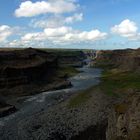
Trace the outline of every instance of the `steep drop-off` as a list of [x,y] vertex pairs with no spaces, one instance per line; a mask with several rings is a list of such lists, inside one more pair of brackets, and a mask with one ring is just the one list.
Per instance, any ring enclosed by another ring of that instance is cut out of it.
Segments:
[[106,134],[106,136],[107,140],[139,140],[140,138],[140,92],[136,93],[135,93],[128,96],[126,100],[119,104],[115,105],[115,106],[111,111],[108,121],[108,128]]
[[[69,82],[68,77],[78,72],[73,66],[80,65],[82,64],[82,60],[86,57],[83,55],[85,54],[80,51],[78,52],[72,51],[72,54],[70,51],[66,51],[69,56],[65,55],[65,52],[61,51],[55,52],[57,51],[49,51],[38,49],[26,48],[28,49],[20,49],[8,50],[2,49],[0,52],[0,106],[1,110],[0,111],[0,115],[3,116],[9,113],[13,107],[13,106],[7,104],[7,100],[21,96],[27,96],[31,95],[45,91],[51,90],[55,90],[70,87],[72,86],[70,80]],[[65,64],[74,64],[71,66],[69,66]],[[7,112],[8,109],[8,113]]]
[[131,49],[127,49],[125,50],[101,51],[98,54],[98,56],[95,63],[94,64],[95,66],[104,68],[104,73],[102,78],[102,82],[100,86],[100,87],[104,92],[105,93],[112,96],[116,96],[116,100],[120,102],[110,106],[111,108],[108,118],[108,124],[106,132],[106,140],[139,140],[140,138],[140,49],[133,50]]
[[45,52],[38,50],[32,49],[28,48],[30,49],[21,50],[9,51],[0,52],[0,88],[7,88],[24,84],[37,83],[40,81],[45,81],[49,82],[52,78],[54,74],[58,67],[57,61],[57,57],[54,55],[50,53]]
[[99,51],[98,54],[98,58],[97,56],[95,64],[99,67],[101,67],[106,68],[104,67],[115,68],[120,69],[121,71],[123,70],[128,71],[132,70],[137,71],[135,70],[139,71],[140,69],[140,49],[132,50],[134,49],[127,49],[125,50],[117,50]]

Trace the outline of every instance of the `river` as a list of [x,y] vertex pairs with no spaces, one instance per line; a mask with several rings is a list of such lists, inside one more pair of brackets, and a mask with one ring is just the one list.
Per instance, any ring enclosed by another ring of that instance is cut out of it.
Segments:
[[8,139],[13,140],[17,139],[18,131],[18,123],[22,120],[28,120],[28,118],[32,117],[39,112],[46,111],[47,111],[48,108],[60,103],[67,99],[71,95],[78,91],[87,89],[88,88],[94,85],[97,85],[100,81],[101,71],[100,69],[86,67],[80,68],[78,69],[81,71],[83,71],[70,79],[71,83],[72,82],[73,87],[68,89],[64,89],[55,91],[44,92],[39,94],[28,97],[22,99],[22,101],[15,105],[15,106],[20,109],[16,112],[8,116],[1,118],[0,119],[0,140],[4,140]]

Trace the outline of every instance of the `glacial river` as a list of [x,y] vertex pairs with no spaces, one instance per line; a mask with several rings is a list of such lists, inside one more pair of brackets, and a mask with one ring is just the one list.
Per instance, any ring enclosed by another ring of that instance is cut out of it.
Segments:
[[54,105],[58,104],[63,101],[67,99],[72,94],[73,94],[78,91],[87,89],[88,88],[94,85],[97,85],[100,81],[99,79],[101,75],[101,71],[100,69],[85,67],[81,68],[78,69],[81,71],[83,71],[70,79],[71,83],[72,82],[73,87],[68,89],[64,89],[55,91],[44,92],[39,94],[28,97],[23,98],[22,100],[16,107],[20,108],[19,109],[18,111],[8,116],[1,118],[0,119],[0,140],[4,140],[10,138],[12,138],[9,140],[16,140],[18,131],[17,128],[18,124],[21,120],[25,120],[31,117],[35,117],[33,116],[38,113],[46,110],[50,107]]

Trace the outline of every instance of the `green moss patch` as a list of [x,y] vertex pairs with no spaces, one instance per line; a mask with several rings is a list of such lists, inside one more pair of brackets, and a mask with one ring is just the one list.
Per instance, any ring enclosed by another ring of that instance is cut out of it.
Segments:
[[78,93],[69,100],[68,107],[71,108],[77,107],[83,105],[87,103],[91,97],[93,93],[95,93],[97,90],[96,86],[94,86],[86,90],[82,91]]
[[101,77],[102,82],[101,83],[98,87],[107,94],[110,95],[120,96],[123,92],[124,93],[134,90],[140,90],[140,75],[139,73],[129,72],[115,71],[115,72],[111,70],[105,70],[102,75],[102,79]]
[[80,72],[80,71],[75,68],[70,66],[65,66],[67,67],[63,66],[62,67],[61,66],[57,72],[57,75],[60,77],[65,77],[63,76],[70,77],[74,76]]

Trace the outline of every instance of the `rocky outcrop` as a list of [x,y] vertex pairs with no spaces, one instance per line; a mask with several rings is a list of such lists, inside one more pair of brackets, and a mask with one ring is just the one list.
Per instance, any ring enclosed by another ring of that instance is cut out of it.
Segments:
[[[60,66],[71,66],[78,67],[83,65],[82,61],[85,57],[84,53],[81,51],[51,51],[44,51],[37,49],[27,48],[29,49],[9,50],[1,50],[0,53],[0,95],[8,95],[10,91],[7,90],[9,89],[17,92],[20,90],[21,95],[24,92],[28,91],[28,90],[33,92],[37,91],[38,93],[38,89],[42,86],[41,92],[45,90],[52,90],[54,85],[54,90],[63,87],[71,86],[70,82],[68,82],[66,76],[61,75],[59,78],[58,71],[63,71]],[[29,87],[30,84],[32,88]],[[36,89],[35,91],[35,87],[36,85]]]
[[86,54],[82,51],[77,51],[79,50],[73,51],[75,50],[70,50],[68,51],[64,51],[62,54],[62,51],[59,55],[58,53],[59,59],[59,64],[62,65],[69,66],[78,67],[82,67],[83,65],[83,60],[86,59]]
[[116,105],[115,106],[112,110],[109,117],[108,122],[108,128],[106,134],[107,140],[139,140],[140,138],[140,93],[139,93],[129,96],[127,100],[120,104]]
[[48,81],[49,83],[50,78],[53,76],[54,72],[57,68],[57,60],[56,56],[53,56],[52,54],[44,52],[39,50],[31,49],[29,47],[29,49],[13,51],[8,51],[0,52],[0,88],[7,88],[20,85],[26,84],[35,83],[39,81]]
[[[108,126],[106,132],[106,140],[139,140],[140,138],[140,97],[139,86],[135,83],[134,79],[129,77],[130,73],[135,77],[135,76],[139,78],[140,68],[140,49],[134,49],[136,50],[131,49],[128,49],[124,50],[113,50],[99,51],[95,62],[94,63],[95,66],[104,68],[107,72],[111,72],[115,74],[111,76],[117,76],[117,72],[123,75],[120,75],[120,80],[119,78],[117,79],[121,81],[124,73],[125,73],[127,78],[123,79],[122,85],[124,82],[125,86],[121,87],[119,86],[117,87],[118,91],[116,89],[116,93],[119,94],[120,99],[119,103],[115,104],[112,108],[109,114],[108,119]],[[125,95],[121,90],[126,89]],[[118,84],[115,80],[114,83]],[[136,85],[136,86],[132,86],[132,85]]]
[[[57,90],[65,88],[68,88],[72,86],[71,82],[68,79],[70,74],[78,72],[79,71],[74,68],[71,67],[78,67],[83,65],[82,61],[85,59],[85,55],[82,51],[66,50],[65,51],[61,50],[44,50],[38,49],[28,48],[26,49],[1,49],[0,52],[0,117],[2,117],[11,113],[14,112],[15,108],[14,106],[10,105],[9,106],[8,102],[11,104],[11,100],[15,100],[21,96],[27,96],[47,91],[52,90]],[[4,101],[3,99],[4,96]]]
[[99,50],[98,55],[96,59],[96,64],[101,66],[103,67],[110,66],[108,67],[112,66],[112,68],[117,68],[123,70],[135,70],[139,71],[140,69],[140,49],[132,50],[134,49],[127,49],[125,50],[116,50],[100,51]]
[[4,51],[4,50],[0,51],[0,95],[7,96],[14,96],[14,97],[18,96],[29,95],[41,92],[50,90],[54,90],[63,88],[70,87],[72,86],[70,82],[68,81],[66,77],[59,76],[58,71],[61,71],[60,64],[60,58],[57,53],[52,52],[48,52],[37,49],[28,48],[28,49],[15,50],[7,51],[9,50]]
[[[55,72],[58,70],[57,56],[52,54],[53,53],[48,53],[40,50],[29,48],[30,49],[8,51],[8,50],[4,51],[0,51],[0,117],[3,117],[12,113],[16,111],[16,110],[15,106],[11,105],[10,106],[7,102],[8,96],[10,99],[13,95],[13,98],[23,95],[28,95],[47,89],[45,90],[53,89],[53,86],[48,86],[52,81],[55,76]],[[63,86],[65,86],[69,84],[63,82]],[[55,87],[59,88],[59,85],[55,84]],[[39,86],[40,84],[44,85],[44,87]],[[46,87],[48,88],[43,88]]]
[[[38,113],[33,115],[28,118],[21,119],[17,127],[19,131],[15,130],[17,136],[17,132],[20,140],[31,139],[35,139],[39,140],[40,139],[45,140],[43,139],[52,140],[106,140],[105,136],[106,134],[107,120],[107,116],[109,109],[108,110],[111,101],[112,103],[112,98],[109,97],[104,94],[100,93],[93,93],[90,97],[88,101],[79,106],[73,108],[69,107],[69,102],[72,98],[76,96],[75,92],[72,97],[70,97],[66,100],[64,100],[65,93],[63,96],[59,95],[55,97],[57,101],[61,102],[60,103],[38,112]],[[5,130],[5,135],[8,131],[10,130]],[[8,136],[5,137],[8,138]]]
[[0,117],[4,117],[10,114],[15,112],[16,111],[18,110],[14,107],[16,106],[10,105],[7,104],[6,106],[0,108]]

